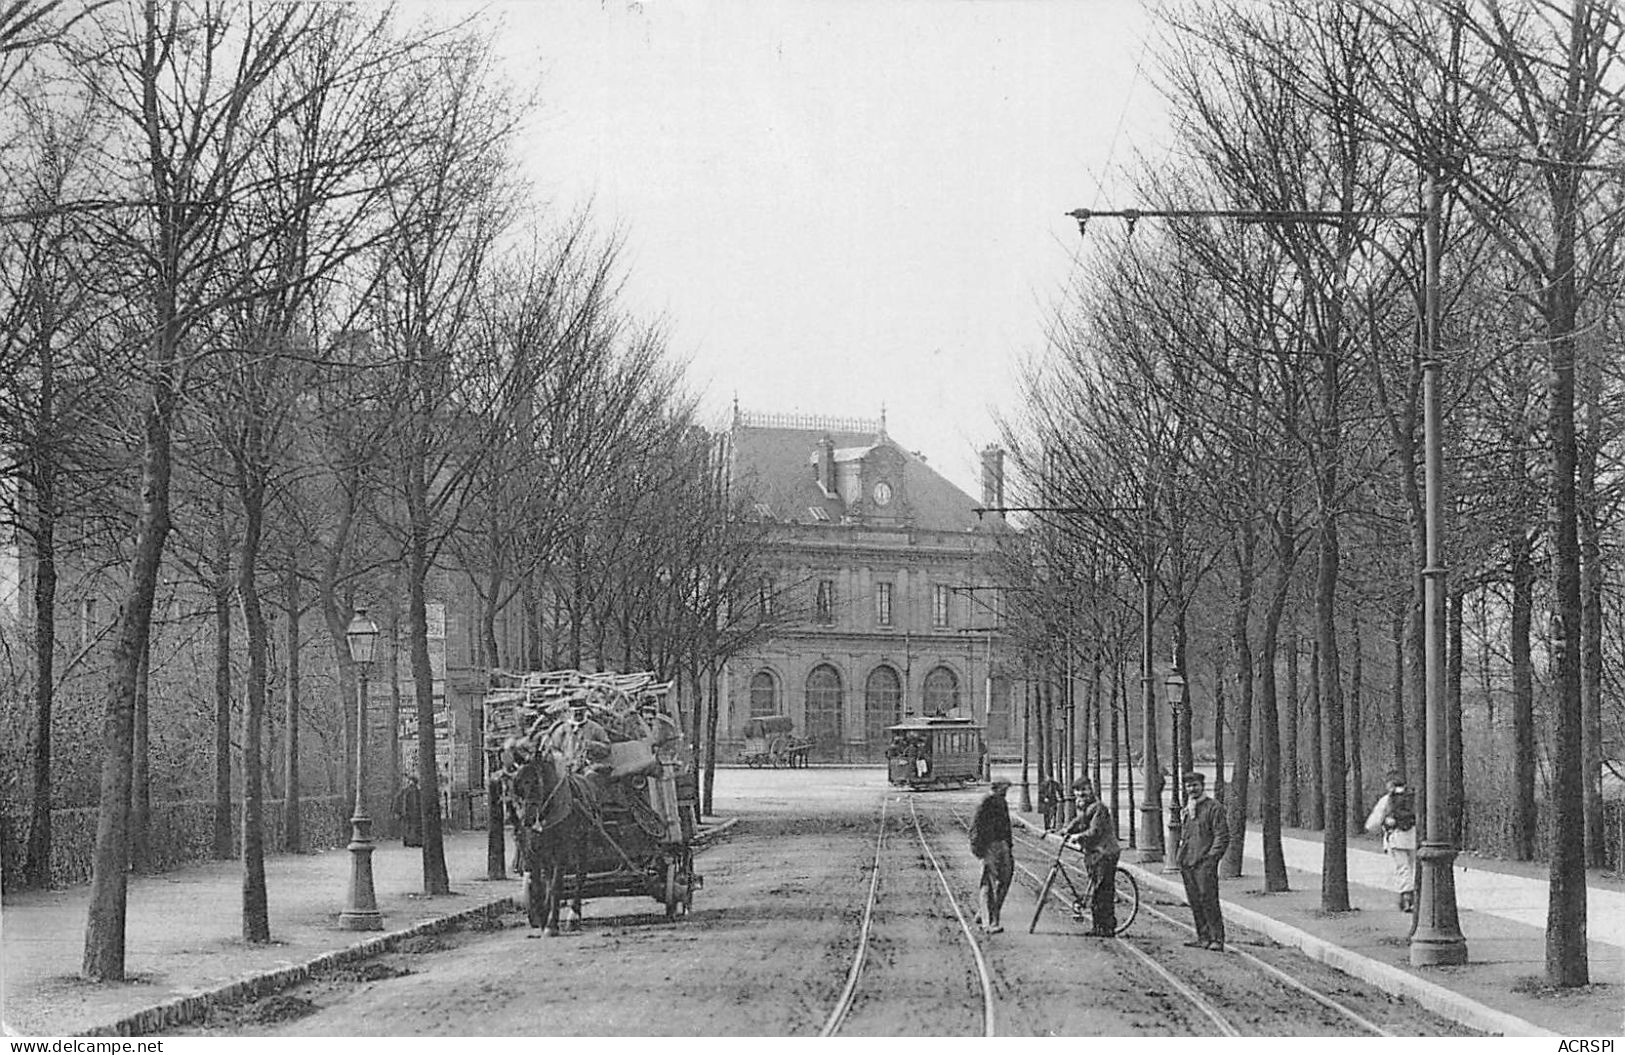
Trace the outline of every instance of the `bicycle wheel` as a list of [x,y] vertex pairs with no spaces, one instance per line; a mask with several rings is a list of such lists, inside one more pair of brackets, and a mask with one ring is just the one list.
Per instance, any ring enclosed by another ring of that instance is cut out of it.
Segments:
[[1132,923],[1137,915],[1140,905],[1140,896],[1137,883],[1132,874],[1122,867],[1117,867],[1114,879],[1114,907],[1116,918],[1116,934],[1123,934]]

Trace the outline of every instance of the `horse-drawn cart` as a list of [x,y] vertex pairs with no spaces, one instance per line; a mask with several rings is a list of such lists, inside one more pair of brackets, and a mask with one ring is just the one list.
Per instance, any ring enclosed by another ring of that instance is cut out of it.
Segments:
[[[638,717],[639,705],[666,692],[670,685],[655,683],[652,675],[608,675],[566,671],[526,676],[525,697],[510,709],[514,719],[508,729],[487,727],[487,745],[503,784],[505,805],[523,854],[527,874],[526,899],[531,926],[556,934],[561,903],[571,901],[578,922],[584,899],[623,896],[650,896],[664,905],[668,919],[686,915],[702,879],[693,871],[691,807],[679,790],[684,746]],[[609,733],[608,755],[580,767],[550,744],[550,733],[571,707],[585,707],[590,720]]]
[[794,736],[793,721],[789,715],[777,715],[753,717],[747,723],[741,760],[752,768],[773,767],[806,767],[812,741]]

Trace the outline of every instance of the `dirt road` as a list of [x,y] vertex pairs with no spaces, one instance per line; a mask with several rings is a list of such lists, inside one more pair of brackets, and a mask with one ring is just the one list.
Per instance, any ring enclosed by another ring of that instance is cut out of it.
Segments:
[[[518,915],[489,930],[428,938],[388,956],[242,1007],[218,1010],[196,1033],[243,1035],[816,1035],[825,1024],[850,973],[877,853],[880,872],[866,961],[842,1035],[975,1035],[986,1029],[977,961],[958,920],[974,913],[978,867],[961,828],[979,793],[905,794],[888,790],[878,769],[724,773],[729,795],[718,804],[740,819],[728,835],[696,858],[705,883],[688,918],[671,922],[652,898],[589,900],[583,929],[553,938],[532,937]],[[993,1031],[1000,1035],[1212,1035],[1216,1023],[1125,945],[1131,943],[1217,1007],[1242,1035],[1360,1034],[1361,1029],[1231,955],[1186,949],[1178,927],[1144,911],[1124,941],[1087,938],[1059,909],[1045,916],[1034,935],[1026,933],[1035,893],[1019,879],[1006,908],[1004,934],[975,934],[992,988]],[[1449,1023],[1295,954],[1257,942],[1248,947],[1400,1036],[1460,1032]],[[1040,872],[1053,851],[1018,845],[1018,860]],[[928,861],[933,855],[946,871],[947,891]],[[1178,915],[1184,907],[1148,905]]]

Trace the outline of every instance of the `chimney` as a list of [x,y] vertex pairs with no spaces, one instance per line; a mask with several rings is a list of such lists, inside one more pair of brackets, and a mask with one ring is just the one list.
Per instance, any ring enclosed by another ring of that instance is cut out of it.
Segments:
[[818,456],[818,482],[826,496],[835,497],[835,448],[833,438],[826,432],[820,440]]
[[[1004,451],[996,445],[990,445],[981,452],[982,474],[982,505],[990,509],[1004,507]],[[1004,513],[995,514],[1002,520]]]

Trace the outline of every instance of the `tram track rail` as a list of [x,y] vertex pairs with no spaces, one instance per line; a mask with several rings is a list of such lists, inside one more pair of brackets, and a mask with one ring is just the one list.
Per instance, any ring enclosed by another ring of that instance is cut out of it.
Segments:
[[[1370,1035],[1388,1037],[1396,1035],[1348,1005],[1304,982],[1247,950],[1231,945],[1227,951],[1274,980]],[[1209,999],[1193,986],[1180,978],[1127,935],[1120,935],[1115,944],[1135,958],[1165,982],[1225,1036],[1244,1036],[1243,1031]],[[1141,912],[1172,926],[1175,930],[1195,936],[1194,926],[1159,909],[1146,898],[1141,901]],[[1044,878],[1017,860],[1017,869],[1036,892],[1042,888]],[[1049,848],[1048,839],[1023,831],[1017,837],[1030,848],[1040,847]],[[1061,862],[1061,867],[1080,880],[1087,881],[1075,866]],[[959,809],[950,807],[958,824],[968,829],[968,823]]]
[[[873,939],[875,910],[879,901],[888,831],[887,800],[883,799],[875,843],[870,882],[859,928],[857,944],[845,983],[833,1009],[821,1028],[818,1036],[827,1037],[838,1035],[848,1020],[861,989],[863,975]],[[994,989],[986,958],[954,893],[946,871],[927,839],[912,800],[909,806],[910,822],[925,860],[930,866],[957,923],[960,933],[969,947],[981,998],[982,1037],[996,1036]]]

